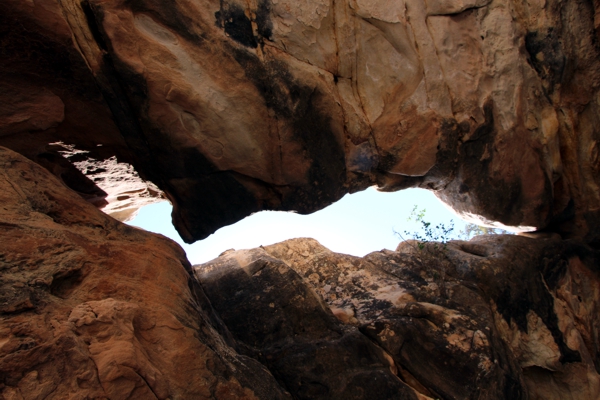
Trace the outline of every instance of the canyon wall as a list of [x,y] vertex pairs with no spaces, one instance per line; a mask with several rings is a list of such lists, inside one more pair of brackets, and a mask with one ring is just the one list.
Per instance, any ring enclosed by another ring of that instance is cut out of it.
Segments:
[[125,225],[102,213],[63,185],[46,170],[10,150],[0,149],[0,303],[0,398],[5,399],[219,399],[284,399],[289,397],[264,367],[248,357],[237,354],[229,344],[231,337],[214,312],[199,285],[189,278],[191,267],[180,247],[169,239]]
[[508,235],[479,236],[468,242],[454,241],[445,246],[431,242],[421,249],[404,241],[396,251],[374,252],[362,258],[333,253],[312,239],[295,239],[258,249],[231,251],[210,262],[195,267],[196,273],[215,309],[245,353],[263,363],[296,399],[394,399],[399,398],[448,399],[597,399],[600,395],[600,322],[597,317],[600,305],[599,253],[574,241],[562,241],[557,237],[535,239]]
[[0,398],[5,399],[313,399],[563,399],[594,400],[600,396],[600,328],[597,316],[600,306],[600,252],[578,240],[562,240],[557,234],[533,238],[509,235],[480,236],[468,242],[429,243],[422,249],[405,241],[394,251],[374,252],[362,258],[332,253],[312,239],[296,239],[258,249],[229,251],[209,263],[191,267],[179,245],[164,237],[125,225],[102,213],[64,185],[47,170],[16,153],[0,147]]
[[289,210],[307,213],[320,209],[347,194],[375,185],[386,191],[418,186],[430,189],[464,216],[521,230],[548,229],[593,241],[597,234],[599,191],[598,127],[599,95],[598,3],[591,1],[461,0],[415,1],[255,1],[178,0],[168,4],[152,0],[38,0],[31,2],[8,0],[0,5],[2,37],[0,72],[0,143],[46,166],[70,186],[122,220],[130,217],[137,207],[165,196],[174,206],[173,221],[181,236],[188,242],[204,238],[217,229],[262,209]]
[[[0,3],[0,392],[3,399],[199,399],[431,399],[598,399],[600,395],[599,261],[600,5],[597,0],[396,0],[299,1],[281,0],[82,0],[5,0]],[[256,211],[268,209],[310,213],[371,185],[387,192],[412,187],[427,188],[465,217],[518,231],[538,231],[528,236],[499,236],[413,248],[410,243],[360,258],[332,253],[308,238],[256,249],[229,252],[207,264],[191,267],[180,247],[166,238],[123,225],[143,205],[167,199],[173,204],[173,223],[184,240],[191,243]]]

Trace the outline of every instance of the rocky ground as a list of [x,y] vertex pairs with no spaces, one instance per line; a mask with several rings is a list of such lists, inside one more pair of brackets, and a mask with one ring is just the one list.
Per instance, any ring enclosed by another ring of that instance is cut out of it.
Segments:
[[288,397],[264,367],[250,358],[237,354],[228,344],[230,337],[212,309],[201,288],[189,276],[191,268],[180,247],[167,238],[124,225],[99,211],[71,190],[65,187],[46,170],[12,151],[1,149],[0,154],[0,373],[0,395],[5,399],[238,399],[275,399]]

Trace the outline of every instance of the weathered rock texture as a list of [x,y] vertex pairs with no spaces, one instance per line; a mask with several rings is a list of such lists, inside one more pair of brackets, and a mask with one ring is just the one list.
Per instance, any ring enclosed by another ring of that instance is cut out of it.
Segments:
[[[600,7],[597,0],[355,0],[339,1],[256,0],[4,0],[0,2],[0,143],[37,163],[0,149],[0,392],[4,398],[185,398],[290,398],[599,399],[598,255],[592,249],[600,249],[600,89]],[[173,221],[182,237],[189,243],[258,210],[269,209],[311,212],[372,184],[386,191],[416,186],[428,188],[464,215],[510,226],[547,231],[548,238],[493,237],[416,252],[407,244],[396,252],[374,253],[362,259],[333,254],[311,241],[290,242],[261,249],[231,253],[196,270],[211,300],[189,276],[190,267],[181,250],[167,239],[129,228],[98,212],[96,206],[125,221],[140,206],[166,197],[174,204]]]
[[200,287],[189,279],[190,266],[181,248],[167,238],[129,227],[103,214],[64,186],[44,169],[11,151],[0,148],[0,340],[0,398],[8,400],[17,399],[252,399],[290,398],[264,368],[254,360],[239,355],[226,344],[230,336],[215,316]]
[[[417,186],[430,188],[462,214],[526,229],[552,229],[571,236],[597,238],[600,167],[598,146],[600,65],[598,3],[594,1],[480,0],[387,1],[382,0],[312,1],[272,0],[246,1],[65,0],[3,1],[0,7],[0,143],[46,165],[72,187],[99,204],[115,202],[110,210],[135,209],[138,193],[151,200],[160,193],[153,188],[130,189],[117,183],[129,176],[127,167],[115,167],[112,181],[89,182],[98,169],[107,169],[107,160],[134,165],[142,178],[154,182],[174,204],[173,222],[184,239],[192,242],[259,209],[280,209],[313,212],[352,192],[376,184],[385,191]],[[69,168],[59,150],[48,143],[59,143],[76,148],[79,169]]]
[[205,265],[197,270],[197,276],[207,292],[211,302],[245,354],[259,360],[270,369],[281,384],[288,389],[295,399],[416,399],[417,395],[412,389],[396,377],[392,359],[383,349],[374,344],[355,327],[345,326],[338,321],[323,302],[297,273],[282,261],[272,258],[262,249],[234,252]]
[[108,398],[113,399],[453,399],[597,399],[600,394],[600,326],[597,318],[600,304],[598,253],[579,241],[495,235],[447,245],[446,249],[431,244],[421,251],[405,243],[395,251],[374,252],[363,259],[329,252],[312,239],[300,239],[253,250],[232,251],[194,270],[201,286],[190,275],[192,270],[181,249],[169,239],[126,226],[100,212],[42,167],[9,150],[0,147],[0,396],[4,399]]
[[[296,239],[263,248],[228,252],[212,262],[194,268],[216,310],[246,354],[261,361],[295,398],[360,398],[369,399],[408,398],[478,399],[597,399],[600,395],[600,323],[597,318],[600,302],[598,254],[586,246],[557,238],[535,239],[505,235],[480,237],[468,242],[452,242],[444,249],[431,243],[422,251],[405,242],[397,251],[374,252],[362,258],[333,253],[311,239]],[[358,378],[379,373],[378,379],[359,379],[362,391],[353,386]],[[395,386],[395,393],[376,391]]]

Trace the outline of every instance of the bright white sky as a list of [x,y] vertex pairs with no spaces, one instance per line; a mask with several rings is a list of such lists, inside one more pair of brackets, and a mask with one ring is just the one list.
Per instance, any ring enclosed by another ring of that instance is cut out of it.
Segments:
[[192,264],[200,264],[215,258],[226,249],[246,249],[271,244],[298,237],[313,237],[326,247],[335,252],[361,256],[386,248],[394,251],[401,239],[394,234],[394,230],[402,233],[419,231],[420,225],[407,221],[414,206],[427,209],[425,220],[434,224],[443,223],[447,225],[452,218],[455,224],[455,235],[464,228],[465,223],[448,209],[432,192],[420,189],[409,189],[392,193],[377,192],[373,187],[364,191],[346,196],[329,207],[309,215],[302,215],[286,212],[265,211],[254,214],[235,224],[222,228],[207,238],[190,245],[186,244],[182,241],[171,223],[171,204],[164,202],[144,207],[129,224],[170,237],[182,246]]

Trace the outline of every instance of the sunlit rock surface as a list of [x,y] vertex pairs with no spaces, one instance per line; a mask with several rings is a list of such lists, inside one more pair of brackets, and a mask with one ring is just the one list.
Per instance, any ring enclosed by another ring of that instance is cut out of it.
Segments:
[[[255,2],[202,0],[165,2],[150,0],[41,0],[33,2],[6,0],[0,6],[2,43],[0,54],[0,143],[52,168],[65,164],[62,155],[48,144],[61,142],[84,152],[75,161],[100,168],[114,156],[119,163],[133,164],[141,178],[152,181],[174,203],[174,223],[184,240],[191,242],[263,208],[313,212],[352,192],[375,184],[386,191],[416,186],[429,188],[463,215],[526,229],[545,228],[580,237],[597,238],[600,172],[598,154],[600,60],[597,3],[585,1],[466,0],[404,1],[363,0],[298,2],[286,0],[262,0]],[[146,199],[162,195],[155,189],[128,192],[117,184],[103,188],[86,181],[78,169],[70,171],[70,185],[94,200],[104,194],[104,202],[115,203],[108,211],[134,207],[137,194]]]
[[[344,377],[364,376],[365,369],[380,373],[379,381],[360,384],[365,393],[351,398],[399,398],[384,394],[377,396],[376,388],[392,386],[398,378],[403,384],[396,396],[407,392],[406,385],[423,398],[458,399],[597,399],[600,395],[599,322],[596,316],[600,305],[598,253],[577,242],[500,235],[479,237],[468,242],[453,241],[445,248],[430,242],[422,251],[404,243],[398,251],[375,252],[361,258],[331,252],[312,239],[295,239],[258,249],[230,251],[213,261],[195,267],[196,273],[216,311],[246,354],[262,362],[295,398],[346,398],[343,391],[353,380]],[[384,354],[390,367],[384,374],[380,362],[371,354]],[[361,345],[360,336],[371,340]],[[354,357],[363,357],[357,367]]]
[[0,352],[0,399],[176,399],[284,399],[289,397],[259,363],[237,354],[228,344],[229,335],[214,314],[201,288],[189,278],[190,265],[180,247],[167,238],[127,226],[103,214],[62,184],[44,169],[12,151],[0,148]]

